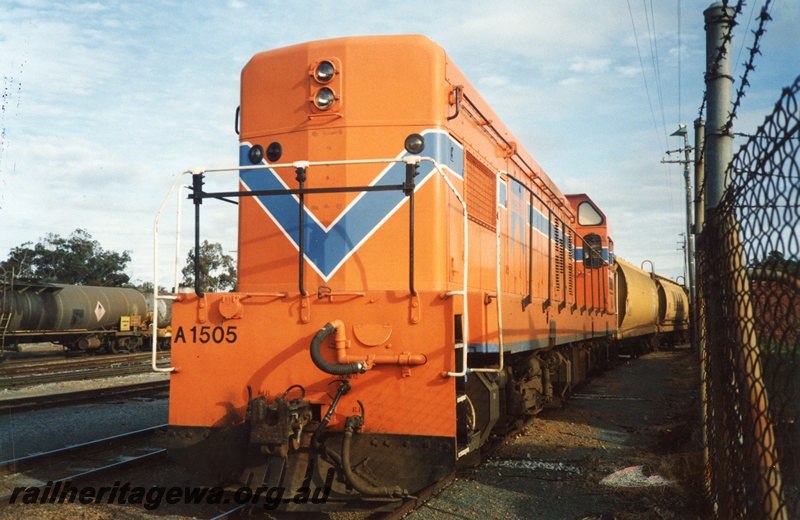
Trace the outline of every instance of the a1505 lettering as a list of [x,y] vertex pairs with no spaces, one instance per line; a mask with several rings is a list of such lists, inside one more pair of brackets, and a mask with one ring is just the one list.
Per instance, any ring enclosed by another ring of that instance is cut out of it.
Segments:
[[229,326],[225,327],[219,326],[194,326],[185,330],[183,326],[179,326],[173,338],[173,343],[187,343],[185,342],[206,344],[211,343],[219,344],[228,343],[232,344],[236,342],[238,338],[236,326]]

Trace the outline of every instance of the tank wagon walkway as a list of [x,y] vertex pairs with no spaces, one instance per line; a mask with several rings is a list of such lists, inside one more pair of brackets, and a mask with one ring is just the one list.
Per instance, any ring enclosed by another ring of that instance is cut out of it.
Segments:
[[699,441],[699,375],[697,355],[686,348],[652,353],[616,367],[579,388],[563,408],[542,413],[527,425],[521,433],[498,446],[479,469],[462,471],[456,481],[408,517],[415,520],[438,518],[486,518],[507,519],[526,518],[594,520],[707,518],[699,509],[702,505],[702,453]]

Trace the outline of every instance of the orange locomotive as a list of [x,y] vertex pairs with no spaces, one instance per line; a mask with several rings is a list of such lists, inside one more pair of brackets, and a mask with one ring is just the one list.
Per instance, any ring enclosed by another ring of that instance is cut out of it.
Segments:
[[221,481],[254,487],[329,488],[324,504],[283,503],[286,509],[388,507],[452,472],[458,460],[473,459],[489,435],[544,407],[557,405],[590,370],[610,359],[610,339],[616,330],[612,240],[604,213],[585,195],[564,196],[506,128],[440,47],[423,36],[343,38],[297,45],[255,55],[242,71],[240,121],[240,190],[227,193],[203,193],[203,173],[194,172],[194,204],[208,198],[239,197],[238,287],[234,293],[181,295],[174,305],[170,413],[172,456],[216,484]]

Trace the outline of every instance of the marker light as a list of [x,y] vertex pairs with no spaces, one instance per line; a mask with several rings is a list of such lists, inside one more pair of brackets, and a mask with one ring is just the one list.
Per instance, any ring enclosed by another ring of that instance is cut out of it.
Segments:
[[326,110],[331,107],[335,100],[335,95],[332,89],[326,87],[319,90],[314,98],[314,102],[317,107],[322,110]]
[[409,154],[416,155],[420,154],[424,150],[425,146],[425,141],[423,137],[419,134],[411,134],[406,138],[404,146],[406,150]]
[[248,158],[252,164],[257,164],[261,162],[264,156],[264,151],[262,145],[256,144],[249,150],[248,154]]
[[322,61],[316,68],[314,72],[314,78],[319,82],[324,84],[329,82],[333,79],[335,72],[335,67],[331,62],[327,61]]

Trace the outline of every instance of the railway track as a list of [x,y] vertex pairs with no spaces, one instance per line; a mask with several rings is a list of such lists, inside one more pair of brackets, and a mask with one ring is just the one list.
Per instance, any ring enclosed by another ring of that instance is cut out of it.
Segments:
[[[23,362],[6,362],[0,369],[0,387],[9,389],[48,383],[102,378],[145,373],[150,371],[151,353],[138,353],[119,356],[104,356],[100,358],[77,359],[32,363],[27,360]],[[158,356],[161,361],[169,359],[169,353],[163,353]]]
[[166,424],[124,434],[7,461],[0,462],[0,517],[3,510],[21,501],[19,488],[55,489],[66,485],[79,486],[93,478],[117,474],[121,471],[138,466],[165,460],[166,452],[161,445],[160,437],[166,429]]
[[67,405],[78,404],[103,400],[167,394],[169,390],[169,380],[159,380],[139,383],[61,393],[41,395],[11,399],[0,400],[0,414],[19,413],[34,410],[38,410]]

